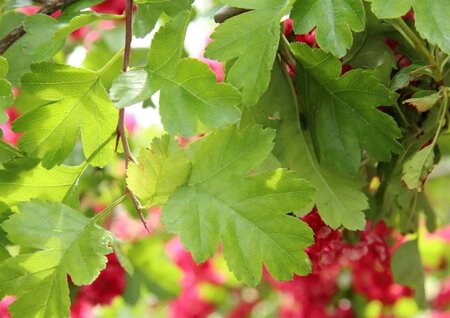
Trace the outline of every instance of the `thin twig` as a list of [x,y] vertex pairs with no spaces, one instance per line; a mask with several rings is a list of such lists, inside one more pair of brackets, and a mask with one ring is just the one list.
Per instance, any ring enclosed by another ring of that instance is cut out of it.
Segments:
[[224,7],[215,14],[214,19],[216,23],[222,23],[229,19],[233,17],[249,11],[251,10],[247,9],[244,9],[225,6],[227,7]]
[[[123,108],[119,110],[119,118],[118,122],[117,131],[116,150],[118,143],[119,139],[121,140],[124,152],[125,158],[125,165],[126,173],[128,170],[129,162],[137,163],[130,150],[130,149],[125,130],[125,109]],[[122,72],[127,72],[129,64],[131,50],[132,32],[132,14],[133,0],[127,0],[125,12],[126,16],[126,23],[125,46],[123,64]],[[134,193],[126,186],[125,192],[131,199],[141,221],[146,230],[150,232],[145,219],[142,213],[142,207],[139,201]]]
[[[24,26],[22,23],[20,26],[14,29],[7,34],[4,38],[0,40],[0,55],[6,52],[10,46],[11,46],[25,34]],[[70,4],[78,0],[46,0],[43,6],[37,13],[41,14],[50,15]]]

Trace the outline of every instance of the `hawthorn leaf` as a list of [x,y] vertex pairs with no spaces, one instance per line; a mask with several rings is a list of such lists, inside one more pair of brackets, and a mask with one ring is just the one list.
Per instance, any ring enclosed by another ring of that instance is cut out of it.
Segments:
[[[229,84],[217,82],[214,74],[204,62],[190,58],[182,58],[183,42],[190,16],[190,11],[183,11],[171,20],[156,33],[151,45],[148,64],[145,68],[132,70],[133,75],[122,75],[115,81],[111,90],[112,97],[118,107],[124,107],[141,101],[149,97],[158,90],[160,90],[160,113],[162,122],[167,132],[184,136],[191,136],[208,132],[214,129],[220,129],[237,122],[240,118],[240,111],[238,107],[241,102],[241,96],[238,90]],[[146,80],[142,79],[139,86],[133,79],[138,76],[144,77],[142,70],[147,71]],[[133,92],[125,94],[119,92],[133,90]]]
[[401,244],[394,252],[391,261],[391,267],[395,282],[401,284],[411,287],[415,289],[415,298],[421,308],[425,308],[426,304],[424,281],[425,280],[424,271],[421,259],[417,240],[411,240]]
[[160,94],[160,111],[161,119],[165,129],[170,133],[185,136],[190,136],[216,129],[223,128],[240,120],[240,111],[237,106],[241,103],[241,96],[237,90],[229,84],[223,83],[216,83],[216,76],[205,63],[194,59],[187,58],[179,61],[177,72],[173,78],[167,79],[167,83],[162,87]]
[[53,39],[53,36],[58,29],[58,21],[50,16],[43,14],[34,14],[26,17],[24,24],[24,29],[26,33],[22,41],[21,40],[22,51],[27,55],[31,56],[31,60],[34,62],[42,62],[48,60],[61,50],[65,43],[65,39]]
[[[77,68],[66,65],[47,63],[40,63],[31,66],[32,73],[26,74],[22,79],[22,90],[35,97],[49,102],[29,112],[17,119],[13,124],[13,130],[25,132],[19,141],[19,148],[31,155],[42,158],[42,165],[47,169],[63,162],[70,154],[77,140],[78,134],[81,133],[84,155],[88,157],[107,140],[116,129],[118,111],[111,102],[107,93],[100,81],[101,71],[96,72]],[[114,145],[112,141],[101,150],[91,162],[94,166],[104,167],[114,156]]]
[[442,97],[440,93],[436,91],[432,90],[419,90],[418,92],[414,93],[412,97],[407,99],[403,101],[403,104],[410,104],[416,108],[418,112],[425,112],[431,109],[437,102],[441,100]]
[[[282,72],[282,65],[277,62],[274,67],[269,88],[255,107],[244,111],[240,126],[257,123],[276,128],[277,132],[273,153],[283,166],[295,171],[302,178],[310,182],[317,190],[313,198],[313,202],[317,207],[319,214],[326,224],[334,228],[342,226],[350,230],[362,230],[365,226],[365,215],[363,211],[369,208],[368,199],[361,190],[362,186],[360,181],[328,166],[324,163],[319,163],[312,148],[310,135],[300,124],[297,102],[295,95],[290,87],[288,76]],[[311,209],[300,211],[305,215]]]
[[300,103],[305,111],[316,151],[320,161],[333,166],[346,173],[356,174],[361,160],[361,150],[365,150],[375,159],[381,161],[390,161],[392,152],[397,154],[402,150],[402,146],[396,139],[401,136],[399,128],[393,118],[376,108],[381,105],[391,105],[395,103],[398,95],[387,88],[368,70],[352,70],[339,77],[341,65],[337,58],[319,49],[313,49],[305,44],[292,44],[292,50],[299,63],[298,87]]
[[83,170],[83,167],[58,166],[48,170],[43,167],[36,159],[23,158],[19,158],[10,162],[4,164],[4,168],[0,170],[0,193],[2,194],[0,200],[11,206],[15,205],[22,201],[27,201],[31,199],[37,199],[55,201],[63,201],[71,188],[76,181]]
[[412,5],[415,15],[415,25],[419,33],[432,44],[437,45],[446,53],[450,55],[450,34],[448,31],[450,28],[450,19],[447,18],[450,14],[450,2],[446,0],[369,0],[371,3],[371,10],[381,19],[386,19],[399,18],[408,12]]
[[430,174],[434,167],[434,148],[432,145],[428,145],[414,154],[411,158],[406,161],[404,165],[403,170],[402,180],[405,182],[409,189],[418,189],[419,192],[423,191],[423,187],[426,179],[429,174]]
[[227,74],[226,81],[241,90],[244,107],[254,106],[267,88],[270,80],[270,74],[279,44],[280,32],[279,22],[282,16],[290,10],[293,1],[286,0],[264,1],[244,0],[246,1],[222,1],[226,4],[235,5],[240,8],[255,9],[231,18],[219,25],[211,37],[213,41],[206,47],[205,56],[209,58],[225,62],[234,61]]
[[182,11],[186,10],[190,10],[192,5],[193,0],[163,0],[165,1],[157,0],[136,0],[137,8],[137,12],[135,16],[133,31],[137,37],[141,38],[150,33],[153,29],[160,16],[163,12],[170,16],[175,16]]
[[9,308],[13,317],[49,317],[68,317],[70,304],[67,275],[70,275],[72,282],[77,285],[85,285],[91,283],[106,266],[106,256],[111,250],[112,235],[95,224],[95,219],[88,219],[77,211],[59,203],[47,203],[39,201],[32,201],[19,205],[20,213],[13,215],[1,227],[7,232],[9,240],[24,249],[32,252],[28,252],[7,259],[0,263],[0,298],[7,294],[17,296],[16,300]]
[[190,171],[190,163],[186,158],[184,152],[180,149],[177,141],[169,135],[164,135],[163,137],[154,139],[150,149],[143,149],[140,153],[138,160],[139,164],[130,163],[128,170],[127,185],[138,197],[145,208],[157,205],[163,205],[177,188],[185,183],[188,179]]
[[274,278],[280,280],[292,279],[293,274],[305,275],[311,271],[310,262],[303,249],[313,243],[311,229],[300,220],[286,214],[311,203],[311,199],[314,194],[314,188],[307,182],[298,178],[294,172],[281,169],[267,171],[249,176],[249,172],[268,156],[273,146],[274,130],[254,126],[248,127],[240,131],[234,125],[226,129],[217,131],[204,138],[196,150],[191,160],[192,170],[188,183],[178,188],[168,201],[163,210],[162,221],[170,232],[179,234],[183,244],[190,251],[197,262],[202,262],[214,254],[221,240],[225,259],[230,269],[238,279],[250,285],[256,285],[261,279],[263,263]]
[[3,110],[12,105],[14,101],[14,97],[12,93],[12,86],[6,79],[2,79],[8,74],[9,67],[8,69],[8,63],[4,57],[0,56],[0,125],[8,120],[7,114]]
[[[24,155],[22,152],[9,144],[1,140],[0,141],[0,164],[2,164],[17,158],[23,157]],[[0,138],[1,136],[1,129],[0,131]]]
[[109,92],[109,94],[116,107],[122,108],[136,104],[145,100],[151,97],[153,93],[149,84],[149,75],[147,71],[142,68],[135,68],[121,74],[115,79]]
[[316,36],[317,42],[322,49],[333,54],[335,56],[340,57],[344,56],[347,50],[351,47],[353,40],[352,32],[360,32],[364,30],[365,22],[365,13],[363,4],[361,0],[297,0],[294,5],[291,14],[293,21],[293,26],[296,33],[303,34],[307,33],[316,26]]

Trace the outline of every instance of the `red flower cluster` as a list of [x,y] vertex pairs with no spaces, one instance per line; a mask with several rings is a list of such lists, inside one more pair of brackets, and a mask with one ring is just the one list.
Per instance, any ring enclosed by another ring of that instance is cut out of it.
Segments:
[[169,242],[168,247],[168,251],[174,261],[183,271],[183,277],[181,283],[182,290],[180,295],[170,303],[170,316],[176,318],[198,318],[205,317],[214,311],[215,307],[214,305],[201,298],[199,287],[200,283],[210,283],[218,285],[223,284],[223,278],[216,273],[210,261],[200,264],[196,264],[190,253],[184,250],[179,240],[176,238]]
[[118,261],[114,253],[107,255],[107,259],[108,259],[106,268],[102,271],[95,281],[90,285],[80,287],[76,299],[71,308],[71,318],[88,318],[92,317],[92,307],[98,304],[103,305],[110,304],[116,296],[121,295],[126,285],[125,272]]
[[2,140],[11,144],[15,146],[16,145],[21,134],[13,132],[11,127],[11,123],[18,117],[19,117],[19,114],[14,107],[12,107],[8,109],[7,108],[6,112],[9,117],[8,121],[3,124],[0,125],[0,129],[2,130],[3,134]]

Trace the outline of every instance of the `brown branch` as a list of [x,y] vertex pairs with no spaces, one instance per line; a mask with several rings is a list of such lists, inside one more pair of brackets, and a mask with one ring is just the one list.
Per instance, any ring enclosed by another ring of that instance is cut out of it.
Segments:
[[[127,0],[125,12],[126,16],[126,24],[125,45],[123,65],[122,71],[126,73],[128,69],[131,51],[132,31],[132,14],[133,0]],[[116,149],[119,139],[121,140],[124,152],[125,158],[125,166],[127,172],[130,161],[136,163],[136,161],[131,152],[126,134],[125,127],[125,109],[123,108],[119,110],[119,117],[117,129]],[[150,233],[150,231],[148,227],[145,219],[142,213],[142,207],[139,201],[134,193],[126,186],[125,192],[131,199],[141,221],[146,230]]]
[[[6,52],[10,46],[11,46],[25,34],[24,26],[22,23],[20,26],[14,29],[7,34],[4,38],[0,40],[0,55]],[[48,0],[44,2],[43,6],[37,13],[41,14],[50,15],[70,4],[78,0]]]

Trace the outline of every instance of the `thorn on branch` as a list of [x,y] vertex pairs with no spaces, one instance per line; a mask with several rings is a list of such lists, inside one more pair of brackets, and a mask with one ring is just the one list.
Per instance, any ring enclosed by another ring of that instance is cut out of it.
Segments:
[[215,14],[214,19],[216,23],[222,23],[226,21],[228,19],[246,12],[250,11],[252,10],[246,9],[231,7],[225,6],[227,7],[224,7]]

